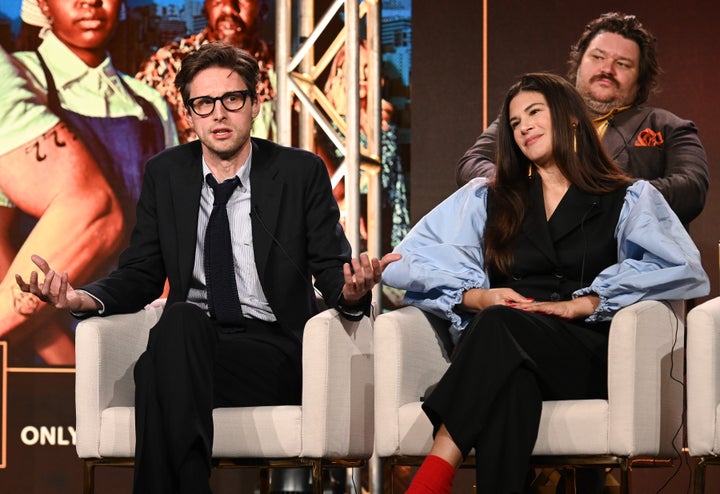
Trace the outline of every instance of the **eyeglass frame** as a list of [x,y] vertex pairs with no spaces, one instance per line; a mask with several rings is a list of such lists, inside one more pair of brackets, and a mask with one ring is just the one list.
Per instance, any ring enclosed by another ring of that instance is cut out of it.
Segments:
[[[208,96],[206,95],[188,99],[185,106],[188,108],[199,117],[206,117],[212,114],[215,110],[217,101],[220,101],[223,108],[228,111],[233,112],[242,110],[245,106],[248,96],[252,97],[251,91],[248,89],[242,89],[244,90],[229,91],[217,97]],[[229,95],[233,95],[238,94],[242,95],[243,99],[242,105],[236,109],[229,109],[222,100]],[[194,102],[200,99],[209,99],[213,101],[212,108],[208,113],[199,113],[194,107]]]

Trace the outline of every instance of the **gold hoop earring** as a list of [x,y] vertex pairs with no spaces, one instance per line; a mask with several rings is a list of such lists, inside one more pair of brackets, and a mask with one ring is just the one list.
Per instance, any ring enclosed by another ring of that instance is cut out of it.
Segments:
[[572,126],[573,130],[573,150],[576,155],[577,153],[577,124],[573,124]]
[[532,164],[529,164],[528,166],[528,170],[527,175],[528,179],[532,179],[533,177],[533,168]]

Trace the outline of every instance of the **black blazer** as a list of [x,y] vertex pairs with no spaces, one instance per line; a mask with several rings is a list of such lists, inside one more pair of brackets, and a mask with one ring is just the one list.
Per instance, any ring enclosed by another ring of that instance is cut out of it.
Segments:
[[[339,223],[339,213],[325,165],[318,156],[306,151],[281,146],[266,140],[252,139],[251,192],[251,220],[256,266],[265,295],[280,324],[300,337],[305,323],[318,309],[311,279],[312,275],[328,306],[335,307],[343,286],[342,265],[350,260],[351,249]],[[162,294],[166,277],[170,288],[167,305],[186,300],[191,282],[197,239],[198,210],[203,182],[200,142],[196,141],[163,151],[148,162],[137,208],[137,221],[128,247],[121,255],[118,269],[105,278],[82,287],[104,303],[105,315],[138,311]]]
[[[574,291],[587,286],[604,269],[617,262],[617,242],[614,234],[624,202],[627,186],[621,187],[614,192],[598,195],[588,194],[572,184],[549,220],[546,220],[541,181],[537,176],[530,185],[528,207],[520,232],[515,242],[513,272],[510,276],[491,271],[491,287],[511,287],[524,296],[534,298],[540,301],[557,301],[570,299]],[[488,199],[488,212],[493,215],[494,205],[491,194]]]

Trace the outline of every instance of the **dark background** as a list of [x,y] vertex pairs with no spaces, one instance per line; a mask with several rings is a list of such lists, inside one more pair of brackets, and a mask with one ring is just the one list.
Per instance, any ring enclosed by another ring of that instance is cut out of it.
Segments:
[[[704,266],[711,280],[711,297],[718,296],[718,218],[720,214],[718,171],[720,164],[720,144],[714,136],[720,132],[717,91],[720,86],[719,58],[716,31],[720,15],[720,3],[709,1],[629,0],[621,1],[581,2],[570,0],[500,0],[494,1],[460,0],[444,3],[417,0],[412,3],[413,37],[412,71],[411,220],[415,222],[456,189],[455,164],[484,128],[484,123],[494,119],[507,89],[522,73],[545,70],[565,75],[570,46],[577,40],[587,22],[605,12],[618,11],[636,15],[656,37],[660,64],[664,72],[659,79],[661,92],[651,96],[647,104],[665,108],[696,123],[708,156],[711,184],[705,210],[691,225],[690,232],[702,254]],[[673,473],[675,469],[656,468],[634,470],[633,493],[657,492]],[[668,493],[690,492],[692,464],[678,464],[678,473],[661,492]],[[709,466],[706,492],[720,492],[720,473]],[[483,70],[487,70],[487,106],[483,97]],[[487,46],[483,34],[486,20]],[[487,59],[482,55],[486,47]]]
[[[720,15],[720,3],[709,1],[632,0],[597,2],[580,2],[569,0],[507,0],[487,1],[487,60],[483,60],[483,0],[456,0],[441,7],[439,2],[413,1],[412,77],[411,218],[414,223],[455,189],[455,164],[484,128],[484,117],[490,123],[495,117],[508,87],[523,73],[546,70],[565,75],[570,47],[581,34],[586,23],[602,13],[615,10],[636,15],[656,37],[660,64],[664,72],[660,78],[660,93],[652,95],[647,104],[664,108],[695,122],[708,155],[711,184],[705,210],[691,225],[690,231],[703,256],[703,264],[712,282],[711,297],[718,293],[718,218],[720,214],[718,171],[720,164],[720,144],[714,137],[720,130],[718,100],[715,91],[720,85],[718,42],[715,34]],[[483,67],[487,67],[487,108],[483,103]]]

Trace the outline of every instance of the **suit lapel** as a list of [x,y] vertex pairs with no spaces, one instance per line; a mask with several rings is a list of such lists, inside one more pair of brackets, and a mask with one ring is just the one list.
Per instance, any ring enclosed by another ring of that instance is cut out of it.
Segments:
[[257,145],[256,141],[253,141],[253,151],[250,177],[251,187],[252,229],[254,250],[256,265],[261,281],[264,281],[264,274],[270,248],[275,238],[284,184],[276,178],[278,171],[273,151]]
[[549,230],[553,242],[556,242],[578,228],[581,228],[583,224],[591,218],[599,214],[602,210],[601,198],[584,192],[575,186],[571,185],[555,211],[549,221]]
[[185,161],[178,163],[170,177],[172,201],[175,212],[175,217],[177,237],[176,241],[181,287],[181,293],[187,294],[190,286],[193,270],[197,237],[197,231],[198,213],[200,206],[201,187],[203,182],[202,173],[202,157],[200,143],[196,142],[196,146],[191,147],[192,152]]
[[554,264],[557,264],[557,261],[552,241],[549,234],[545,214],[545,210],[542,191],[542,181],[536,177],[530,187],[530,192],[529,201],[521,232],[540,252]]
[[554,212],[550,220],[546,220],[541,181],[537,178],[531,186],[530,201],[521,232],[534,244],[537,249],[555,265],[559,264],[555,248],[555,243],[573,231],[582,226],[582,224],[602,211],[602,204],[600,198],[583,192],[575,186],[570,187]]
[[626,148],[634,145],[634,136],[639,132],[640,128],[645,120],[645,113],[640,107],[633,107],[626,110],[619,112],[610,119],[609,125],[604,134],[602,141],[609,155],[616,161]]

